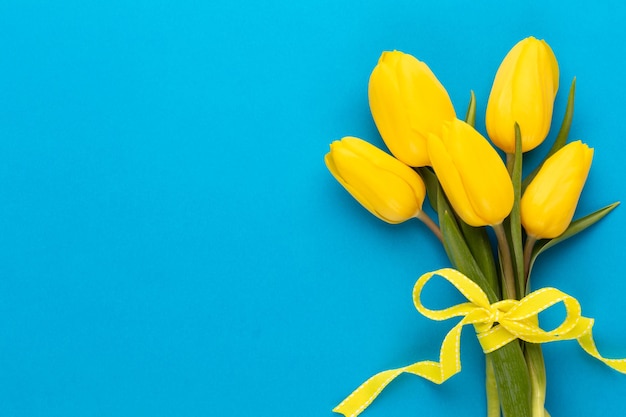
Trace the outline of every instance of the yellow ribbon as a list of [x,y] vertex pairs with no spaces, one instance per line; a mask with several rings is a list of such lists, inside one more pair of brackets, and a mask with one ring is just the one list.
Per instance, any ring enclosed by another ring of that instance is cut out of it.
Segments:
[[[414,303],[417,310],[427,318],[440,321],[455,317],[464,317],[445,337],[440,350],[440,362],[428,361],[421,361],[405,367],[380,372],[366,381],[336,407],[333,411],[348,417],[358,416],[394,378],[405,372],[415,374],[439,385],[461,370],[460,353],[460,337],[463,326],[473,324],[483,351],[488,354],[518,338],[531,343],[543,343],[555,341],[576,339],[581,347],[589,354],[619,372],[626,373],[626,359],[606,359],[599,354],[592,337],[593,319],[581,316],[581,305],[576,299],[555,288],[543,288],[533,292],[520,300],[503,300],[491,304],[486,295],[478,285],[457,270],[446,268],[422,275],[416,283],[413,292]],[[436,275],[447,280],[459,290],[468,301],[442,310],[431,310],[423,306],[420,299],[421,292],[427,282]],[[566,311],[566,316],[561,324],[551,331],[546,331],[539,327],[537,314],[559,303],[563,303]]]

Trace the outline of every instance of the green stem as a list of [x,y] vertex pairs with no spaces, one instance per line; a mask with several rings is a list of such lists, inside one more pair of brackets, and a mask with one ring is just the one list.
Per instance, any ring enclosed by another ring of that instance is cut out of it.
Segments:
[[526,343],[525,346],[525,356],[528,367],[531,385],[531,401],[532,417],[545,417],[546,379],[545,365],[540,344]]
[[523,256],[524,262],[524,294],[527,294],[529,291],[530,263],[532,258],[532,254],[534,246],[537,241],[535,237],[528,235],[525,242],[524,251],[524,258]]
[[500,402],[498,394],[497,385],[494,369],[491,356],[486,355],[486,386],[487,408],[487,417],[501,417],[500,408]]
[[506,299],[517,299],[515,281],[514,273],[510,249],[503,225],[502,223],[493,226],[497,238],[502,270],[503,272],[502,284],[503,296]]
[[443,243],[443,237],[442,233],[440,229],[437,225],[424,211],[420,211],[416,216],[419,220],[423,222],[439,240]]

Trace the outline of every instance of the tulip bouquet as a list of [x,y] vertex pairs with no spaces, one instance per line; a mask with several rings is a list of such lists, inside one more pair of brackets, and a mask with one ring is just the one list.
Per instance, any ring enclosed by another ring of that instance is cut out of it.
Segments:
[[[408,372],[440,384],[460,370],[460,332],[464,325],[472,323],[486,358],[487,417],[545,417],[546,374],[540,343],[574,339],[589,354],[620,372],[626,373],[626,359],[604,359],[596,349],[592,334],[593,320],[581,315],[581,307],[576,299],[554,288],[544,288],[531,292],[529,283],[532,267],[539,254],[590,226],[608,214],[619,203],[614,203],[573,221],[575,210],[592,162],[593,150],[580,141],[566,142],[573,114],[575,81],[571,86],[565,115],[553,146],[536,169],[522,179],[522,155],[542,143],[549,133],[559,77],[557,60],[547,42],[530,37],[519,42],[506,56],[497,71],[487,105],[486,124],[488,136],[499,151],[474,128],[476,107],[473,92],[464,120],[458,119],[447,92],[426,64],[407,54],[397,51],[383,53],[370,78],[368,96],[373,119],[391,155],[358,138],[349,137],[333,142],[325,160],[328,169],[344,188],[368,210],[383,221],[394,224],[417,217],[440,239],[453,267],[427,273],[419,278],[412,294],[418,312],[433,320],[462,317],[442,342],[439,362],[423,361],[373,375],[333,410],[350,417],[359,415],[397,375]],[[430,310],[422,304],[421,291],[428,281],[436,277],[448,280],[468,301],[442,310]],[[566,312],[563,322],[551,331],[539,326],[538,313],[562,303]],[[422,208],[427,197],[437,218],[433,221]]]

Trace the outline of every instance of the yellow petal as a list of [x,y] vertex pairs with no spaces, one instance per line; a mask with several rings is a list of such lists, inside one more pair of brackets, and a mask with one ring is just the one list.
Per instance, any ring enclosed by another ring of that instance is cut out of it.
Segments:
[[515,123],[519,124],[522,137],[522,151],[526,152],[536,147],[544,141],[550,129],[554,100],[559,84],[559,73],[558,64],[552,50],[545,41],[529,37],[519,42],[511,49],[502,62],[496,74],[487,105],[486,123],[489,136],[496,146],[508,153],[515,153]]
[[384,221],[391,223],[399,223],[414,217],[420,212],[425,196],[425,187],[423,181],[415,171],[386,153],[370,144],[360,139],[352,137],[346,137],[340,141],[336,141],[331,144],[331,150],[325,157],[325,162],[329,170],[345,189],[370,212]]
[[434,169],[444,191],[455,211],[463,220],[466,223],[473,226],[482,226],[487,224],[485,220],[479,217],[475,211],[466,193],[465,188],[461,174],[457,169],[451,156],[441,140],[441,139],[434,135],[430,135],[428,142],[428,149],[430,158]]
[[372,72],[368,87],[368,93],[371,112],[377,127],[385,143],[394,156],[406,164],[412,166],[424,166],[429,164],[426,140],[429,133],[439,134],[443,122],[455,118],[455,112],[447,92],[426,64],[407,54],[397,51],[383,52],[378,64]]
[[575,141],[565,146],[545,161],[539,172],[527,188],[521,200],[520,210],[522,223],[528,234],[538,238],[554,238],[559,236],[567,229],[574,215],[578,201],[586,180],[591,164],[593,156],[593,149],[579,141]]
[[474,226],[497,225],[510,213],[513,205],[513,187],[507,170],[501,158],[484,137],[469,125],[459,120],[455,120],[444,125],[443,133],[441,139],[431,134],[428,144],[429,153],[433,167],[450,202],[459,216],[467,223]]

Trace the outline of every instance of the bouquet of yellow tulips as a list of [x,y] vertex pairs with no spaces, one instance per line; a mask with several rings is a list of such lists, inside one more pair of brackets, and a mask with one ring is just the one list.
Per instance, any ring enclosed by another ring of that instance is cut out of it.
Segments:
[[[473,92],[464,121],[458,118],[446,90],[426,64],[400,51],[384,52],[370,76],[368,94],[373,119],[391,155],[358,138],[349,137],[333,142],[325,160],[328,169],[344,188],[369,211],[383,221],[394,224],[416,218],[422,221],[441,241],[453,267],[423,274],[414,286],[413,299],[418,312],[433,320],[462,317],[442,342],[439,361],[423,361],[379,373],[367,380],[333,410],[346,416],[358,416],[397,375],[408,372],[440,384],[460,370],[460,332],[464,325],[472,324],[486,357],[486,383],[487,413],[489,417],[548,417],[545,407],[546,379],[541,343],[563,340],[576,340],[587,353],[620,372],[626,373],[626,359],[605,359],[597,350],[592,335],[593,319],[582,316],[580,304],[575,298],[554,288],[544,288],[531,292],[529,282],[532,266],[540,253],[590,226],[608,214],[619,203],[614,203],[573,221],[575,210],[592,162],[593,149],[580,141],[567,142],[574,106],[575,79],[571,86],[565,115],[552,148],[534,171],[522,179],[522,155],[542,144],[550,130],[554,102],[559,84],[559,69],[554,53],[545,41],[529,37],[516,44],[505,57],[496,73],[486,110],[486,128],[488,136],[499,151],[474,127],[476,107]],[[422,304],[421,291],[430,279],[445,279],[460,291],[468,301],[442,310],[430,310]],[[553,330],[544,330],[539,326],[538,313],[562,303],[566,312],[563,322]],[[437,218],[433,220],[422,209],[427,197]]]

